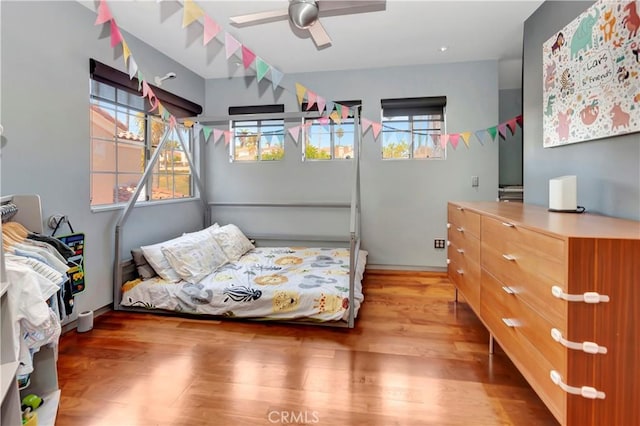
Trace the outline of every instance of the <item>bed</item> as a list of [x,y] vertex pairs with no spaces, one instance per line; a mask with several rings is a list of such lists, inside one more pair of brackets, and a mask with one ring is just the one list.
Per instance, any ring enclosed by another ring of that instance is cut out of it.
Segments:
[[[345,209],[349,214],[349,233],[338,239],[325,239],[321,236],[298,235],[268,236],[267,240],[295,241],[299,246],[274,247],[268,244],[248,247],[243,241],[241,253],[227,253],[225,262],[213,261],[195,249],[203,244],[193,244],[184,252],[209,259],[204,264],[211,266],[189,271],[178,264],[174,269],[185,274],[169,276],[160,272],[162,265],[154,264],[154,255],[144,252],[145,257],[159,276],[140,279],[140,263],[123,258],[122,230],[166,141],[168,132],[163,137],[115,226],[114,299],[114,310],[125,310],[171,312],[209,316],[284,321],[304,321],[309,323],[353,328],[358,311],[363,301],[362,281],[368,252],[360,249],[360,149],[361,135],[356,111],[354,119],[354,138],[353,179],[351,183],[351,200],[347,202],[295,202],[281,203],[208,201],[206,189],[198,177],[198,171],[189,155],[187,160],[202,203],[204,230],[198,231],[201,235],[216,229],[217,224],[211,225],[211,208],[222,205],[239,209],[264,208],[276,208]],[[165,250],[170,240],[150,245],[155,248],[156,264],[172,255]],[[219,228],[234,227],[233,235],[244,241],[250,241],[235,225],[229,224]],[[185,153],[188,151],[179,131],[177,135]],[[197,123],[208,124],[207,119],[193,118]],[[299,113],[299,118],[310,117],[314,113]],[[219,244],[225,252],[228,247],[218,239]],[[331,244],[336,242],[346,243],[341,248]],[[212,119],[229,122],[229,117]],[[263,115],[252,119],[269,119]],[[314,247],[313,242],[323,243]]]

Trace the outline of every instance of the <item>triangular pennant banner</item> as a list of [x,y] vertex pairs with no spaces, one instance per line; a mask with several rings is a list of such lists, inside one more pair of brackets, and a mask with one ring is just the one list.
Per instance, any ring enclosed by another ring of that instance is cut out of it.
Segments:
[[224,134],[224,131],[219,129],[214,128],[213,131],[213,140],[214,144],[218,142]]
[[369,119],[363,117],[361,118],[361,122],[362,130],[361,128],[362,134],[366,133],[369,128],[371,127],[372,123]]
[[520,115],[516,117],[516,121],[518,125],[522,128],[523,124],[523,117],[524,116]]
[[169,125],[170,129],[172,129],[176,127],[177,123],[175,116],[171,115],[169,119]]
[[289,128],[288,131],[289,135],[291,136],[294,141],[294,142],[297,146],[299,134],[301,129],[301,127],[300,125]]
[[204,11],[192,0],[184,0],[183,7],[183,17],[182,28],[185,28],[204,15]]
[[195,123],[193,122],[195,121],[189,120],[185,120],[183,123],[185,127],[189,128],[193,127]]
[[271,67],[271,76],[272,86],[273,90],[277,89],[284,75],[282,72],[273,67]]
[[467,131],[460,134],[461,137],[468,149],[469,147],[469,141],[471,134],[472,133]]
[[[342,119],[342,113],[343,105],[338,103],[336,103],[335,106],[335,111],[336,111],[338,116]],[[331,117],[334,114],[330,114]],[[336,121],[335,118],[334,121]]]
[[475,132],[476,139],[477,138],[481,145],[484,145],[484,134],[486,130],[479,130]]
[[348,118],[350,114],[350,108],[347,106],[343,105],[342,108],[342,119],[344,120]]
[[513,118],[507,122],[507,127],[508,127],[510,131],[512,136],[515,134],[517,124],[516,123],[516,118]]
[[220,26],[207,15],[205,13],[204,18],[203,45],[207,45],[211,40],[217,36],[221,29]]
[[341,117],[337,111],[333,111],[329,116],[335,123],[340,124],[341,122]]
[[225,145],[229,145],[230,142],[232,138],[232,132],[230,131],[224,131],[224,133]]
[[373,122],[372,121],[371,126],[373,133],[375,139],[377,139],[380,132],[382,128],[382,124],[381,123]]
[[325,107],[326,103],[325,99],[323,97],[317,96],[316,101],[318,108],[319,113],[322,114]]
[[106,0],[100,0],[100,2],[98,8],[98,15],[94,24],[94,25],[98,25],[103,24],[113,19],[112,15],[107,5]]
[[259,83],[264,77],[268,71],[270,66],[259,57],[257,57],[256,61],[256,65],[257,79]]
[[150,108],[149,112],[153,112],[160,104],[159,100],[157,98],[154,93],[150,90],[149,100],[150,104]]
[[150,88],[148,84],[144,79],[142,82],[142,94],[143,98],[148,96],[149,92],[150,92]]
[[255,60],[256,56],[252,51],[245,46],[243,44],[242,49],[242,56],[243,64],[245,69],[248,69]]
[[492,138],[492,141],[495,141],[497,134],[497,128],[495,125],[494,127],[488,128],[487,131]]
[[298,104],[301,106],[303,102],[304,98],[304,96],[307,90],[306,87],[305,87],[298,83],[295,83],[296,93]]
[[317,95],[313,92],[309,90],[307,92],[307,105],[306,110],[309,111],[316,103]]
[[123,40],[122,44],[123,46],[123,54],[125,65],[126,67],[129,57],[131,56],[131,52],[126,42]]
[[502,139],[506,139],[506,124],[504,123],[502,123],[498,125],[498,129],[499,133],[502,138]]
[[327,126],[328,125],[330,121],[329,117],[325,116],[321,116],[316,120],[319,124],[323,126]]
[[141,91],[142,89],[142,83],[144,80],[142,73],[138,70],[137,74],[138,86],[138,91]]
[[445,150],[449,139],[449,135],[447,134],[444,134],[440,135],[440,143],[442,148]]
[[113,18],[110,22],[111,32],[111,47],[113,48],[123,41],[123,38],[121,33],[114,19]]
[[138,71],[138,66],[134,58],[132,57],[131,57],[129,62],[128,67],[129,72],[128,72],[130,79],[133,79],[136,75]]
[[239,49],[241,45],[239,41],[237,40],[227,32],[226,34],[225,32],[225,44],[226,58],[227,60]]
[[282,145],[284,142],[284,134],[279,133],[275,135],[274,134],[274,138],[276,142],[280,145]]
[[326,114],[331,114],[329,113],[333,112],[335,104],[331,101],[327,101],[326,104],[325,111],[326,109]]
[[454,149],[457,149],[457,147],[459,143],[460,134],[451,134],[449,137],[449,139]]
[[203,126],[202,129],[205,142],[206,144],[209,140],[209,138],[212,133],[213,129],[211,127]]

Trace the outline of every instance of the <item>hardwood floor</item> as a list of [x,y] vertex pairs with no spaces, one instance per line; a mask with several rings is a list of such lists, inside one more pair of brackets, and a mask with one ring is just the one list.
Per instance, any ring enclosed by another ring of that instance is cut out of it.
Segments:
[[69,332],[61,338],[58,364],[59,380],[62,394],[56,425],[262,425],[285,424],[352,425],[556,425],[554,418],[515,368],[497,347],[495,355],[488,355],[488,333],[464,302],[455,305],[453,288],[443,274],[374,271],[366,273],[364,283],[365,299],[354,329],[253,322],[206,320],[148,314],[109,312],[95,319],[94,329],[87,333]]

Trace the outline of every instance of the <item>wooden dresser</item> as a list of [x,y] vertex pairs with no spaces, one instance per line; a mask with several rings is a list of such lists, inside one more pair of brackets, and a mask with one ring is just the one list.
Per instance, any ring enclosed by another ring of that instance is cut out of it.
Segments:
[[450,279],[502,348],[561,424],[565,425],[624,426],[640,426],[640,259],[640,222],[587,214],[550,213],[542,207],[517,203],[477,202],[453,202],[448,204],[448,273]]

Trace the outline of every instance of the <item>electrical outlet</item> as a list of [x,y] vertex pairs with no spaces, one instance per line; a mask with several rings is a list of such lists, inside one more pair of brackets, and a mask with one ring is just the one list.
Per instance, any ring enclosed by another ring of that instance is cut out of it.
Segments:
[[434,248],[439,249],[444,249],[446,245],[446,243],[445,239],[434,239]]
[[477,176],[472,176],[472,187],[479,187],[479,177]]

